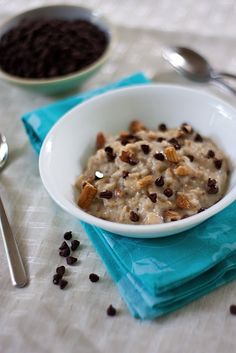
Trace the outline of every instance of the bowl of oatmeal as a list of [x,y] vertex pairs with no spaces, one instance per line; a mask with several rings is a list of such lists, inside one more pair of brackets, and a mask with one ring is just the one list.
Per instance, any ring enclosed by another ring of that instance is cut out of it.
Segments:
[[219,212],[236,199],[236,181],[234,145],[234,138],[236,131],[236,110],[225,102],[216,97],[197,90],[171,85],[146,85],[121,89],[98,96],[78,106],[68,113],[52,128],[45,140],[40,154],[39,167],[42,180],[51,197],[65,210],[79,219],[107,230],[125,236],[147,238],[165,236],[178,233],[193,227]]

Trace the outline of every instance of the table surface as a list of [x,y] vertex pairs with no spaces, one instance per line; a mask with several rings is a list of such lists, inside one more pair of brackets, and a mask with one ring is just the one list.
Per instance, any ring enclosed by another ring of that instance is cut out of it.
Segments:
[[[1,172],[0,179],[1,194],[30,279],[30,285],[23,289],[13,288],[10,283],[8,269],[2,243],[0,240],[0,353],[76,352],[87,353],[109,352],[118,353],[142,352],[177,353],[210,352],[218,353],[231,352],[235,351],[235,318],[228,313],[229,305],[236,301],[236,283],[232,283],[165,317],[152,321],[141,322],[131,317],[116,288],[99,257],[83,232],[78,221],[58,208],[49,197],[44,189],[39,176],[37,157],[29,144],[20,120],[22,114],[56,99],[24,91],[0,82],[0,129],[7,137],[10,147],[10,157],[7,167]],[[167,0],[81,0],[80,3],[99,10],[107,16],[116,29],[117,41],[112,57],[99,73],[86,84],[81,90],[99,86],[113,81],[133,72],[142,70],[150,76],[155,74],[159,82],[176,82],[189,85],[189,83],[172,72],[160,56],[163,45],[178,44],[194,47],[207,56],[216,68],[236,72],[236,2],[232,0],[181,0],[177,1]],[[79,264],[69,269],[67,275],[69,286],[67,290],[62,291],[52,284],[52,276],[57,265],[63,264],[63,260],[59,258],[57,249],[63,238],[63,233],[68,230],[72,230],[76,238],[80,239]],[[57,2],[42,0],[0,0],[0,23],[17,12],[40,5]],[[201,87],[234,102],[234,98],[212,86]],[[111,302],[118,310],[118,315],[113,318],[106,316],[106,308]],[[102,279],[94,285],[87,279],[90,272],[98,273]]]

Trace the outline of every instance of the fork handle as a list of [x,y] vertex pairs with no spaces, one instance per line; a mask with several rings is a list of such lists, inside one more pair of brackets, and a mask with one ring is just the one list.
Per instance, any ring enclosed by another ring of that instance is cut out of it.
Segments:
[[7,260],[10,272],[11,281],[13,286],[18,287],[24,287],[27,283],[27,278],[21,257],[19,251],[16,241],[13,234],[8,220],[6,214],[2,201],[0,196],[0,229],[2,234],[3,242],[7,258]]

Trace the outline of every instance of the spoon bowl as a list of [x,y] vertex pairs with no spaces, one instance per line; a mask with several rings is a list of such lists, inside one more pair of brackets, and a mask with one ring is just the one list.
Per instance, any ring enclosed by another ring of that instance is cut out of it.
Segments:
[[208,82],[213,81],[217,82],[229,90],[236,95],[236,90],[233,88],[226,82],[222,78],[223,76],[232,78],[236,78],[236,76],[232,74],[223,72],[219,72],[215,71],[206,59],[201,55],[190,48],[173,46],[174,47],[170,47],[164,48],[162,54],[164,59],[170,63],[175,70],[191,80],[204,83]]

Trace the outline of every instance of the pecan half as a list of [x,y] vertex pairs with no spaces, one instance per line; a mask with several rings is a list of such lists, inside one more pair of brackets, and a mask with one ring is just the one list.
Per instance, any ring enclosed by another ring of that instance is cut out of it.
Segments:
[[152,184],[154,180],[153,176],[152,175],[149,175],[145,176],[141,179],[137,181],[137,185],[139,189],[145,188],[146,187]]
[[78,206],[82,208],[83,209],[88,209],[90,206],[92,202],[96,195],[97,191],[96,187],[95,187],[91,184],[88,182],[86,182],[80,194],[78,202]]
[[181,165],[177,167],[177,169],[176,167],[174,171],[176,175],[181,176],[185,176],[190,175],[191,171],[189,167],[187,166],[183,166]]
[[179,213],[175,211],[171,210],[166,210],[163,215],[165,222],[175,221],[180,220],[181,217]]
[[190,202],[187,197],[183,194],[177,194],[176,201],[177,206],[182,209],[191,209],[192,207],[191,203]]

